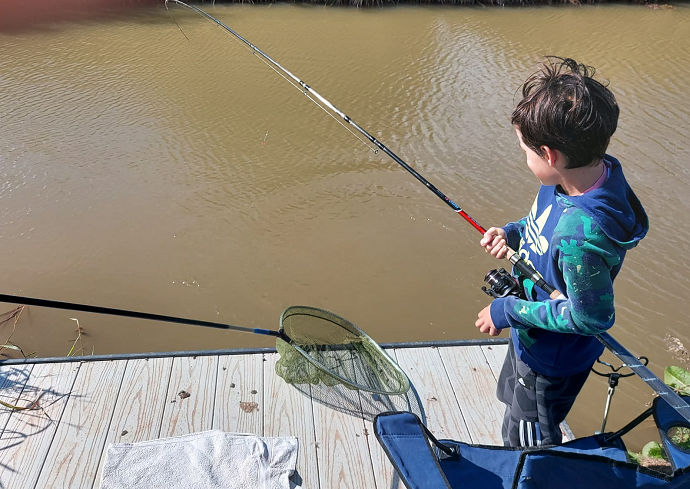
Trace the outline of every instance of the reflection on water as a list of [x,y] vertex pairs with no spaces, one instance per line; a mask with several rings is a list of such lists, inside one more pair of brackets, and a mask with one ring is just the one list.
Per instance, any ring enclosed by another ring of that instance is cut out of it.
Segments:
[[[274,329],[284,307],[301,303],[329,309],[351,320],[381,342],[477,337],[473,317],[489,300],[479,289],[486,270],[498,266],[478,246],[479,235],[393,161],[362,144],[221,29],[188,11],[173,9],[174,21],[162,7],[106,20],[54,25],[38,31],[0,34],[0,251],[4,292]],[[616,286],[618,323],[612,332],[627,348],[650,357],[656,373],[675,360],[665,350],[663,338],[668,332],[690,346],[687,270],[682,253],[690,237],[688,183],[690,102],[688,98],[690,10],[685,4],[666,11],[627,6],[503,9],[400,8],[364,11],[279,5],[251,7],[214,5],[209,11],[288,68],[388,146],[486,227],[525,216],[538,184],[525,165],[509,122],[517,88],[543,54],[567,55],[596,66],[610,83],[621,105],[621,122],[609,151],[619,159],[651,218],[651,231],[640,247],[629,254]],[[266,346],[263,337],[31,308],[20,320],[11,340],[42,356],[67,354],[76,335],[70,316],[80,319],[87,353]],[[600,424],[606,385],[593,378],[576,408],[574,427],[590,431]],[[619,387],[613,406],[621,424],[641,410],[651,394],[640,382],[631,380]],[[0,330],[3,342],[10,333],[11,323]]]

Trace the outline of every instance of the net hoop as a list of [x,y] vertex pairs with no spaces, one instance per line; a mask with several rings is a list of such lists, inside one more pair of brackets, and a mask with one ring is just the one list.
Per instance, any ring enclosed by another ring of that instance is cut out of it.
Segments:
[[385,390],[375,389],[339,375],[313,358],[309,353],[302,348],[291,339],[288,344],[314,367],[324,372],[349,388],[377,394],[394,395],[406,394],[410,389],[410,383],[409,379],[399,366],[396,361],[367,334],[350,321],[327,310],[308,306],[290,306],[283,311],[280,320],[280,335],[285,339],[290,337],[285,332],[284,323],[287,318],[297,314],[304,315],[305,313],[321,319],[333,318],[337,321],[330,321],[341,326],[346,325],[348,330],[356,332],[359,336],[367,341],[369,346],[374,348],[377,354],[386,361],[388,365],[401,379],[398,388]]

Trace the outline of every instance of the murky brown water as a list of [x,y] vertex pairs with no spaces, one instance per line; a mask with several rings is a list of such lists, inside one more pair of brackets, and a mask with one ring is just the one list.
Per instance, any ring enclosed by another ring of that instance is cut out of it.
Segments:
[[[486,271],[497,266],[478,245],[480,235],[388,157],[371,151],[223,31],[191,12],[172,10],[188,41],[164,9],[157,8],[114,19],[52,25],[26,32],[0,35],[0,250],[3,293],[129,309],[274,329],[283,308],[297,303],[326,308],[354,321],[380,342],[477,338],[473,318],[489,300],[479,289]],[[648,211],[652,228],[641,246],[630,253],[616,285],[618,320],[612,334],[631,350],[649,357],[657,374],[674,361],[662,340],[668,332],[690,346],[686,244],[690,239],[689,161],[690,6],[659,10],[631,6],[501,9],[449,8],[400,8],[361,10],[276,5],[212,7],[208,10],[317,90],[404,159],[486,227],[525,216],[539,184],[528,170],[508,120],[517,88],[543,54],[567,55],[594,65],[610,82],[622,108],[620,126],[609,150],[624,163],[628,177]],[[11,341],[42,356],[66,355],[73,343],[76,316],[86,332],[85,351],[99,353],[270,346],[271,340],[259,336],[31,308],[20,320]],[[599,428],[606,390],[605,382],[591,379],[570,420],[579,435]],[[611,429],[636,415],[652,396],[640,380],[623,381],[614,400]],[[11,332],[11,323],[0,330],[3,343]]]

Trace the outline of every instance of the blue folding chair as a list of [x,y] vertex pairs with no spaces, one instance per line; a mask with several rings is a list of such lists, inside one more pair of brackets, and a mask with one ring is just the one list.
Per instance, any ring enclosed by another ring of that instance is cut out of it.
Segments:
[[[407,412],[389,412],[378,415],[374,421],[376,436],[407,489],[512,489],[560,488],[567,489],[647,489],[658,488],[669,489],[690,489],[690,451],[674,443],[669,432],[674,427],[690,428],[690,424],[661,398],[656,398],[651,408],[616,433],[599,434],[574,440],[559,446],[548,446],[524,449],[493,446],[474,445],[450,440],[436,440],[415,414]],[[629,462],[626,449],[621,437],[652,413],[664,448],[674,473],[667,475]]]

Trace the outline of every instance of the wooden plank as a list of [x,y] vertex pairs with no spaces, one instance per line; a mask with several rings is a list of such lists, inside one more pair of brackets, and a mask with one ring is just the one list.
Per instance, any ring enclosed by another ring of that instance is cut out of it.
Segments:
[[250,433],[262,436],[264,432],[263,423],[264,399],[263,354],[253,354],[251,355],[226,355],[219,357],[215,404],[213,419],[213,428],[222,430],[227,432]]
[[27,405],[39,398],[39,409],[13,412],[0,439],[0,487],[35,487],[42,466],[47,454],[61,418],[79,369],[79,364],[62,363],[34,366],[21,398],[21,405]]
[[202,357],[178,357],[174,358],[159,437],[162,438],[188,434],[212,429],[213,423],[213,408],[218,367],[218,356],[204,356]]
[[[340,386],[326,388],[331,396],[323,402],[313,402],[313,410],[320,486],[324,488],[355,489],[375,487],[372,463],[366,438],[370,435],[363,422],[361,408],[357,412],[358,392]],[[351,400],[356,399],[356,404]]]
[[120,391],[114,411],[107,438],[107,443],[135,443],[141,441],[157,439],[160,429],[160,423],[165,407],[166,394],[173,362],[173,358],[131,359],[127,363]]
[[481,348],[484,355],[489,364],[495,379],[498,380],[502,366],[508,350],[508,345],[483,345]]
[[[6,367],[0,367],[0,401],[12,405],[16,405],[20,399],[21,394],[30,377],[33,365],[28,366]],[[0,405],[0,434],[2,433],[13,412],[11,408]]]
[[[105,447],[112,443],[133,443],[157,438],[160,430],[161,421],[165,407],[166,393],[169,382],[173,358],[131,359],[127,362],[120,392],[114,410],[112,419],[107,432]],[[96,477],[97,484],[100,483],[104,457],[102,457]]]
[[80,366],[73,390],[69,397],[62,417],[38,480],[36,487],[61,487],[90,488],[94,483],[109,426],[125,368],[126,360],[84,363]]
[[[388,457],[376,438],[373,424],[373,420],[376,414],[387,411],[411,411],[419,415],[419,408],[416,400],[411,401],[407,398],[415,396],[413,392],[403,395],[374,395],[370,393],[360,392],[363,412],[366,438],[369,446],[376,489],[395,489],[404,487]],[[394,361],[398,360],[394,349],[386,349],[388,353]]]
[[472,442],[478,444],[502,444],[501,425],[505,408],[503,404],[496,398],[496,380],[480,346],[464,346],[438,348],[468,428]]
[[427,420],[427,426],[438,439],[444,438],[467,442],[471,442],[471,438],[449,378],[442,361],[437,348],[411,348],[396,350],[397,359],[401,367],[407,374],[418,393],[423,405]]
[[299,446],[295,482],[304,489],[317,489],[324,487],[319,482],[319,471],[312,402],[309,396],[287,383],[275,373],[275,365],[279,357],[279,354],[266,354],[265,359],[264,372],[265,400],[266,404],[263,412],[265,436],[294,436],[298,438]]

